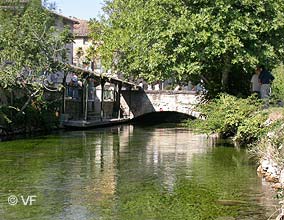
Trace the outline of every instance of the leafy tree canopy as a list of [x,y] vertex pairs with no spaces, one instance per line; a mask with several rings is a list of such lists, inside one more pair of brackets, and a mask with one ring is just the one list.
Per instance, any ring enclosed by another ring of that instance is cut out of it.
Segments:
[[55,27],[55,22],[54,18],[49,11],[42,7],[40,1],[32,0],[22,8],[20,3],[13,9],[0,9],[0,82],[0,86],[3,88],[10,88],[14,86],[21,87],[25,87],[28,85],[36,85],[40,86],[42,84],[38,81],[45,71],[57,71],[60,67],[58,63],[65,60],[67,54],[66,43],[70,43],[72,40],[72,36],[68,29],[59,32]]
[[[32,101],[41,100],[44,89],[44,82],[46,79],[46,72],[53,73],[63,69],[61,64],[67,57],[67,53],[66,44],[72,42],[73,37],[67,28],[59,31],[55,26],[55,19],[51,12],[41,6],[41,1],[35,0],[31,0],[26,5],[18,1],[14,1],[13,7],[4,7],[0,8],[0,85],[1,91],[12,91],[19,88],[26,100],[22,106],[15,106],[21,112],[30,105]],[[45,5],[48,2],[44,1]]]
[[206,82],[208,87],[214,85],[224,90],[228,89],[228,80],[232,74],[249,75],[257,63],[263,63],[271,67],[283,61],[284,49],[284,0],[154,0],[106,0],[104,9],[105,15],[100,22],[94,20],[91,24],[92,35],[95,39],[104,42],[100,49],[103,60],[108,68],[112,67],[116,70],[124,72],[128,76],[133,76],[137,78],[144,78],[150,81],[172,77],[179,80],[186,80],[192,75],[201,76]]

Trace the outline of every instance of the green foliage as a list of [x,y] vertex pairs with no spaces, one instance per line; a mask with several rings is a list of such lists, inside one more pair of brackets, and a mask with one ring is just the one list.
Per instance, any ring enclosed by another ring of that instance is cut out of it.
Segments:
[[277,99],[275,100],[280,100],[284,101],[284,66],[283,64],[274,69],[273,74],[275,78],[275,79],[272,84],[272,98]]
[[[49,11],[41,6],[41,1],[36,0],[32,0],[24,5],[15,0],[15,6],[13,10],[9,9],[0,8],[0,87],[6,91],[11,91],[13,103],[10,103],[17,111],[9,109],[1,112],[0,115],[7,121],[2,120],[2,124],[24,125],[31,127],[39,127],[40,122],[44,122],[42,118],[47,118],[44,112],[48,108],[49,102],[43,99],[44,89],[43,83],[46,77],[46,73],[52,73],[63,69],[61,63],[66,61],[67,57],[67,51],[66,44],[71,43],[73,39],[71,32],[67,27],[62,30],[58,30],[55,26],[56,24],[54,15]],[[44,1],[44,5],[48,5],[48,1]],[[54,114],[51,107],[50,115]]]
[[[41,81],[35,81],[34,79],[40,77],[44,71],[57,71],[60,67],[58,64],[59,61],[64,61],[66,57],[66,43],[71,42],[72,38],[69,31],[66,29],[59,33],[56,33],[55,22],[54,18],[49,11],[45,10],[37,0],[32,0],[25,9],[14,14],[8,11],[0,11],[0,40],[0,46],[3,50],[0,50],[0,86],[6,88],[16,86],[26,87],[26,85],[30,85],[33,87],[41,87]],[[8,61],[11,64],[7,64]]]
[[[261,102],[254,96],[247,98],[248,99],[237,98],[233,96],[225,94],[221,94],[219,97],[205,104],[203,104],[196,110],[201,112],[205,116],[206,120],[199,120],[189,121],[188,124],[189,125],[197,128],[204,133],[210,134],[211,133],[219,133],[222,137],[227,137],[236,135],[240,126],[244,126],[245,121],[253,116],[256,112],[260,110],[261,106]],[[244,127],[241,129],[245,129]]]
[[[266,154],[264,153],[269,147],[268,142],[278,149],[284,141],[282,137],[283,123],[283,117],[284,113],[282,108],[271,108],[267,110],[262,110],[262,102],[254,96],[244,99],[229,95],[221,94],[218,98],[201,105],[197,110],[203,114],[206,120],[193,120],[187,122],[187,126],[196,128],[201,132],[209,134],[216,133],[220,134],[223,137],[232,137],[235,142],[240,145],[253,145],[257,154]],[[266,137],[271,131],[274,135],[274,140],[272,141]],[[280,126],[282,130],[279,129]]]
[[6,126],[12,122],[10,118],[9,118],[7,113],[9,112],[9,107],[7,106],[0,106],[0,125],[6,125]]
[[76,52],[77,59],[78,57],[80,59],[84,54],[83,48],[81,47],[79,47]]
[[90,30],[92,30],[89,35],[92,40],[93,38],[92,45],[86,49],[86,59],[91,62],[98,62],[96,61],[101,59],[100,58],[99,47],[103,44],[101,43],[103,42],[99,41],[101,36],[103,33],[101,29],[101,25],[100,22],[95,19],[93,19],[89,22],[88,26]]
[[259,141],[250,148],[250,154],[260,159],[266,159],[275,161],[278,165],[279,167],[283,167],[284,165],[284,161],[283,157],[284,151],[284,126],[282,121],[277,121],[272,125],[270,127],[270,131]]
[[[276,65],[283,59],[284,51],[284,45],[282,40],[284,20],[284,2],[277,0],[266,1],[260,0],[251,1],[243,0],[238,1],[228,0],[209,1],[197,0],[153,0],[149,1],[133,0],[106,0],[104,11],[106,16],[102,18],[100,23],[94,20],[91,26],[92,37],[97,41],[103,42],[100,50],[105,66],[124,73],[130,77],[142,78],[152,81],[173,78],[179,80],[187,78],[193,74],[197,74],[206,79],[207,88],[220,91],[222,82],[224,87],[231,75],[250,75],[256,63],[264,63],[270,65]],[[240,92],[244,88],[239,87]]]
[[237,133],[234,139],[239,145],[245,145],[257,142],[258,141],[269,131],[269,127],[263,125],[267,118],[267,112],[265,112],[261,111],[254,114],[250,115],[250,117],[244,119],[243,123],[237,128]]
[[14,100],[14,106],[6,106],[4,105],[0,107],[0,125],[1,125],[12,131],[22,132],[27,131],[32,131],[40,129],[43,130],[49,130],[58,126],[58,116],[56,116],[56,112],[57,112],[60,106],[60,101],[49,101],[43,98],[43,95],[41,95],[34,99],[30,105],[28,105],[24,111],[20,111],[19,107],[23,106],[26,101],[26,97],[25,96],[18,98]]

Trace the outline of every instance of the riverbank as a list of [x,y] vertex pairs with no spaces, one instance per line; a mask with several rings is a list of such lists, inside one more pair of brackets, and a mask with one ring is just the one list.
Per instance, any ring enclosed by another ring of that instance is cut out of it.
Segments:
[[272,129],[255,144],[251,151],[255,153],[258,157],[259,165],[257,169],[257,174],[266,180],[264,181],[271,183],[271,187],[277,192],[277,197],[280,201],[279,202],[280,207],[278,217],[277,215],[276,220],[280,220],[284,218],[284,161],[283,154],[284,138],[283,109],[281,113],[277,112],[274,112],[270,115],[277,115],[277,119],[274,122],[270,119],[268,119],[267,122],[272,124]]
[[60,131],[64,129],[59,127],[54,127],[47,130],[38,128],[39,129],[23,130],[25,129],[17,130],[10,130],[3,132],[4,131],[0,131],[0,142],[7,141],[19,140],[20,139],[31,138],[38,137],[44,135],[49,135],[60,132]]
[[250,97],[245,99],[238,98],[225,94],[221,94],[217,99],[210,101],[203,105],[197,110],[201,111],[206,117],[206,120],[201,120],[189,121],[186,125],[196,128],[201,132],[209,134],[215,133],[224,138],[231,137],[237,146],[246,146],[250,154],[259,166],[258,171],[268,182],[273,182],[273,188],[284,190],[284,160],[283,156],[284,152],[284,125],[283,121],[284,117],[284,109],[280,107],[271,107],[264,110],[262,101],[254,97]]
[[284,140],[284,125],[283,121],[284,117],[284,112],[283,108],[271,108],[269,112],[268,116],[265,122],[262,123],[262,126],[267,127],[266,131],[256,142],[251,144],[249,151],[251,155],[256,157],[259,165],[257,169],[258,174],[264,178],[267,182],[271,182],[274,189],[280,192],[284,189],[284,163],[283,152]]
[[267,182],[271,182],[274,189],[282,191],[284,188],[284,160],[283,156],[284,150],[283,152],[284,140],[284,126],[283,122],[284,114],[282,108],[281,110],[277,109],[279,110],[274,110],[270,113],[269,117],[266,121],[265,124],[270,127],[269,131],[264,135],[260,139],[250,150],[251,154],[256,156],[258,158],[259,164],[257,171],[259,175],[261,175]]

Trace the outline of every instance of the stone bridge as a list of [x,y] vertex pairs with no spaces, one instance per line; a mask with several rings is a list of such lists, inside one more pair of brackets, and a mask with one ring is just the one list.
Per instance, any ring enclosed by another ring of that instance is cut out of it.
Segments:
[[[121,80],[116,78],[108,77],[104,75],[99,75],[93,72],[76,67],[73,67],[73,71],[85,79],[81,89],[81,95],[74,96],[74,91],[71,95],[66,91],[64,98],[62,109],[62,125],[66,127],[80,128],[104,126],[127,122],[132,119],[144,121],[145,118],[155,119],[159,118],[167,120],[169,117],[179,118],[191,116],[191,117],[200,118],[200,113],[194,111],[195,106],[200,102],[201,97],[192,91],[184,91],[150,90],[142,90],[135,84]],[[153,116],[151,113],[159,113]]]
[[201,117],[199,113],[193,110],[196,105],[200,102],[201,96],[197,95],[194,91],[168,91],[164,90],[160,91],[150,90],[146,91],[142,90],[122,90],[121,92],[122,96],[121,101],[121,106],[124,112],[131,118],[136,118],[143,115],[150,113],[157,112],[175,112],[185,114],[196,118]]

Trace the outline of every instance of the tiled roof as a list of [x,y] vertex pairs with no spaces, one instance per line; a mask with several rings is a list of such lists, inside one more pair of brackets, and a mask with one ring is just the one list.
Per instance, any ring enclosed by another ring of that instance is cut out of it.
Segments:
[[88,25],[88,21],[84,20],[77,19],[77,22],[78,20],[79,24],[74,24],[74,32],[75,36],[86,37],[88,36],[89,32]]

